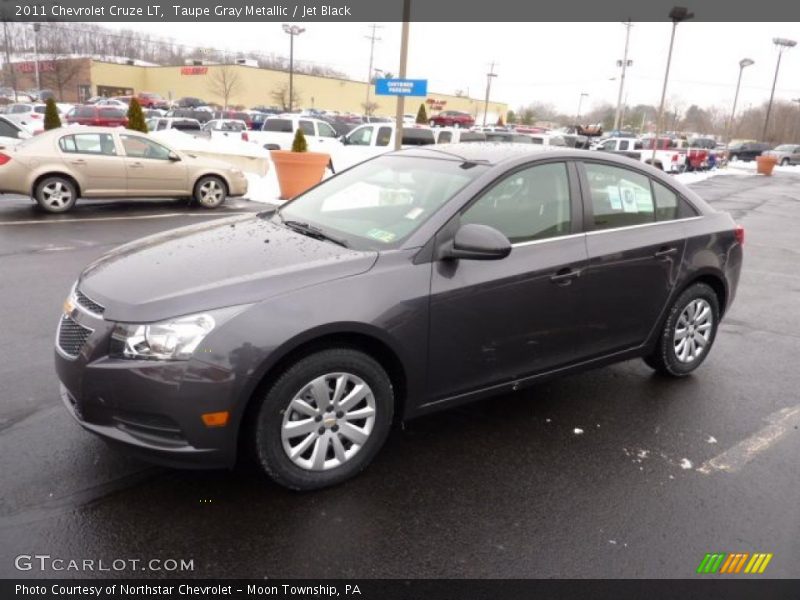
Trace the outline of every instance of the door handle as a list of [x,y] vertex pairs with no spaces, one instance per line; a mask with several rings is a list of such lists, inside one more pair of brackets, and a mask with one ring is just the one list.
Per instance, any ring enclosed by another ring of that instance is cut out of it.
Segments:
[[76,160],[71,160],[70,163],[76,165],[85,165],[86,163],[86,161],[82,159],[74,159]]
[[655,252],[654,255],[655,258],[664,258],[668,257],[677,253],[678,249],[675,247],[664,247]]
[[550,277],[550,281],[558,285],[565,286],[571,284],[573,279],[580,277],[580,270],[574,269],[567,267],[560,270]]
[[130,165],[131,168],[141,168],[143,167],[142,163],[138,162],[134,162],[130,163]]

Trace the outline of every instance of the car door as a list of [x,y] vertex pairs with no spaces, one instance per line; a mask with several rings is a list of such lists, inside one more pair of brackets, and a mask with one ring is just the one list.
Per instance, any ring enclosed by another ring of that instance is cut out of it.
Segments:
[[106,133],[85,132],[66,135],[59,138],[58,143],[61,159],[67,170],[79,184],[83,196],[91,197],[104,196],[125,196],[127,189],[125,166],[112,134]]
[[192,193],[188,188],[187,168],[183,160],[174,160],[170,157],[177,157],[168,148],[152,140],[139,135],[126,133],[118,135],[125,154],[124,161],[127,178],[128,196],[186,196]]
[[375,155],[376,155],[375,139],[377,126],[372,124],[357,127],[344,136],[345,140],[344,145],[342,149],[335,158],[334,166],[337,171],[339,171],[359,163]]
[[678,218],[679,206],[677,192],[638,171],[617,165],[587,160],[579,164],[585,207],[584,224],[588,256],[588,264],[582,275],[582,287],[586,294],[586,300],[581,307],[586,323],[584,343],[588,358],[616,352],[642,344],[656,325],[677,280],[685,247],[685,233],[682,221]]
[[800,164],[800,145],[793,147],[793,149],[790,158],[790,164],[791,164],[795,165]]
[[513,245],[510,255],[500,261],[443,260],[433,263],[430,309],[430,364],[428,387],[434,399],[456,395],[552,369],[569,362],[582,332],[577,309],[585,290],[580,273],[586,262],[584,234],[580,232],[581,211],[576,172],[571,162],[555,161],[524,166],[501,178],[456,217],[459,222],[444,228],[443,233],[466,223],[476,223],[493,227],[507,236]]

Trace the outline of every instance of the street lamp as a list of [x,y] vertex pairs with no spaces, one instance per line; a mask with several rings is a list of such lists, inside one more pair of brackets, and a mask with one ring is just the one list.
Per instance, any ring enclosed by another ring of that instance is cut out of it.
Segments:
[[727,157],[728,148],[731,139],[735,114],[743,71],[747,67],[753,65],[754,61],[748,58],[745,58],[739,61],[740,70],[739,72],[733,105],[731,115],[728,124],[726,139],[727,139],[726,143],[725,152]]
[[40,23],[33,23],[34,38],[33,36],[34,44],[34,56],[35,74],[36,82],[37,94],[39,94],[39,100],[41,100],[41,92],[40,73],[39,69],[38,46],[38,33],[40,29]]
[[583,92],[580,94],[577,113],[576,120],[576,125],[578,125],[580,121],[580,117],[582,104],[583,100],[584,97],[588,97],[590,95],[587,93]]
[[494,73],[494,69],[495,63],[491,62],[490,71],[487,75],[487,83],[485,99],[484,108],[483,127],[486,127],[489,101],[490,95],[491,82],[493,78],[497,77],[497,73]]
[[[798,107],[798,112],[800,113],[800,98],[794,98],[791,100],[793,103],[797,103]],[[794,133],[795,141],[797,138],[797,126],[796,124],[795,131],[795,135]],[[800,123],[800,114],[798,116],[798,121],[796,122]]]
[[663,84],[662,93],[657,121],[651,163],[655,163],[656,150],[658,146],[658,141],[662,126],[663,115],[666,92],[670,68],[676,30],[678,23],[694,18],[694,14],[685,7],[676,6],[672,8],[668,16],[672,21],[673,24]]
[[775,89],[776,85],[783,52],[797,45],[796,41],[784,38],[773,38],[773,42],[778,48],[778,56],[774,78],[770,97],[768,105],[763,129],[762,140],[766,141],[771,110],[774,98]]
[[632,66],[632,61],[628,60],[628,54],[630,31],[632,24],[630,19],[622,24],[626,26],[626,39],[623,59],[621,61],[617,61],[617,66],[621,68],[620,84],[619,87],[617,105],[614,124],[614,130],[618,132],[620,125],[622,109],[621,104],[623,96],[623,91],[627,67]]
[[283,24],[283,31],[290,36],[290,55],[289,78],[289,88],[288,109],[291,114],[293,107],[293,51],[294,38],[302,33],[306,30],[296,25]]

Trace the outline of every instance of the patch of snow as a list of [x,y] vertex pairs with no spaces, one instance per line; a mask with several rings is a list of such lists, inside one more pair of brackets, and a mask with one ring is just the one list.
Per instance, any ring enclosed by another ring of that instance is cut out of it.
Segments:
[[707,438],[707,443],[712,444],[713,444],[717,443],[717,439],[715,437],[711,436],[709,436],[708,440]]
[[674,179],[684,184],[690,184],[699,182],[716,176],[727,175],[733,175],[738,174],[728,169],[711,169],[713,170],[701,171],[696,171],[686,172],[674,175],[673,176]]
[[616,540],[608,540],[610,544],[616,545],[617,544]]
[[[728,163],[729,169],[750,172],[755,172],[757,168],[757,164],[755,160],[751,161],[737,161],[739,160]],[[782,166],[776,165],[773,170],[773,172],[782,172],[800,174],[800,165],[796,165]]]
[[682,458],[680,463],[680,467],[685,470],[692,469],[693,466],[690,460],[686,458]]
[[248,191],[245,197],[250,200],[256,202],[276,204],[282,204],[284,201],[280,199],[280,189],[274,169],[270,167],[269,171],[266,175],[262,176],[250,173],[245,174],[248,181]]
[[575,428],[573,432],[574,432],[575,435],[580,435],[584,433],[584,430],[580,428]]
[[220,154],[225,154],[255,158],[270,159],[269,151],[256,144],[233,137],[220,137],[208,138],[195,136],[176,129],[168,129],[150,133],[149,135],[179,150],[187,152],[198,152]]

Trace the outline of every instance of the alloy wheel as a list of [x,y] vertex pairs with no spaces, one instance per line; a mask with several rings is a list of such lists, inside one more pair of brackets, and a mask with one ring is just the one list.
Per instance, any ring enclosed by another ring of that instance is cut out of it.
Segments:
[[69,205],[72,200],[72,191],[62,181],[54,181],[42,187],[42,199],[44,204],[49,207],[55,209],[61,209]]
[[214,206],[220,203],[222,199],[224,191],[220,183],[216,180],[210,179],[202,184],[199,189],[200,202],[205,205],[209,205]]
[[305,470],[321,471],[339,467],[352,459],[367,442],[375,424],[376,402],[372,390],[364,380],[350,373],[337,372],[323,375],[309,382],[293,397],[283,415],[281,435],[284,452],[295,465]]
[[692,363],[703,353],[710,342],[713,326],[713,311],[708,301],[702,298],[697,298],[689,302],[681,313],[676,324],[673,339],[674,354],[681,363]]

